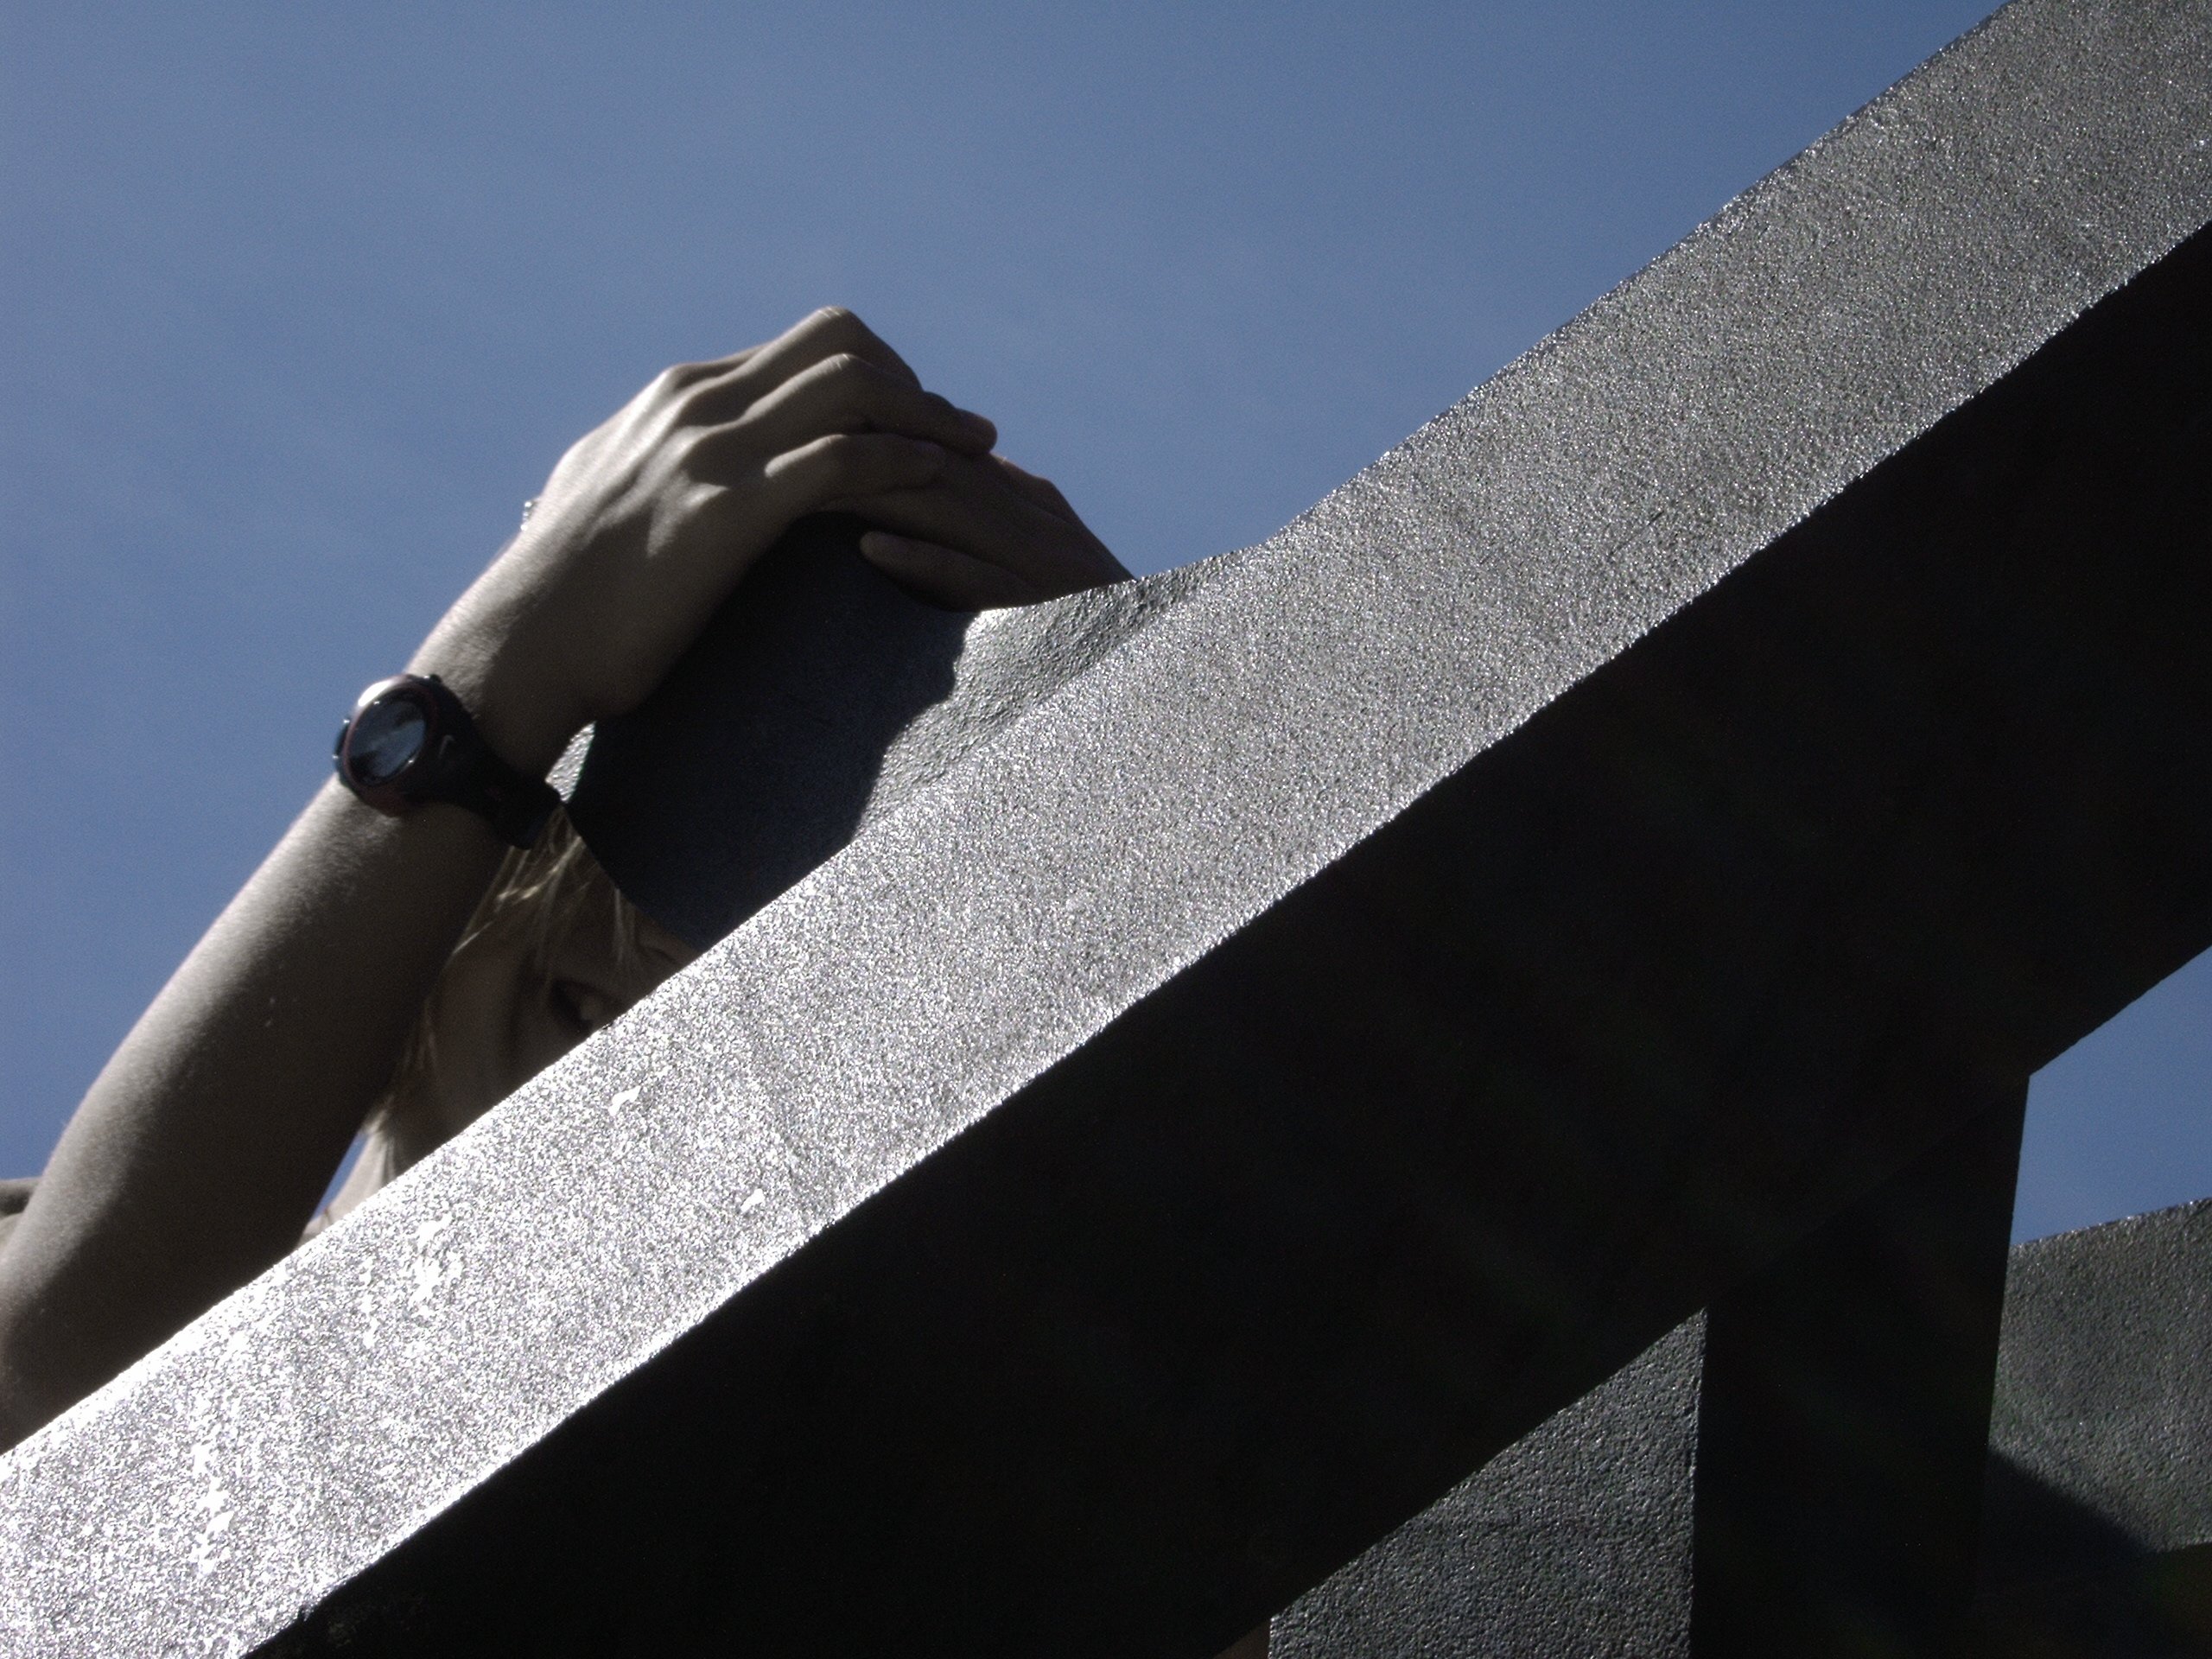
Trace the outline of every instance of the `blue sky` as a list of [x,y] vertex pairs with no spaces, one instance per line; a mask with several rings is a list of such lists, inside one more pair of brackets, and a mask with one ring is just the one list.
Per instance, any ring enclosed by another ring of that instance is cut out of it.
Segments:
[[[1259,539],[1688,231],[1715,208],[1980,17],[1979,3],[1857,4],[965,7],[413,4],[10,8],[0,25],[0,1173],[33,1173],[105,1054],[324,774],[331,731],[359,685],[393,669],[500,542],[558,453],[665,362],[731,350],[829,301],[855,307],[940,390],[998,420],[1007,452],[1054,477],[1132,567],[1147,571]],[[2035,1091],[2019,1220],[2024,1236],[2212,1192],[2212,958],[2202,959],[2045,1073]]]

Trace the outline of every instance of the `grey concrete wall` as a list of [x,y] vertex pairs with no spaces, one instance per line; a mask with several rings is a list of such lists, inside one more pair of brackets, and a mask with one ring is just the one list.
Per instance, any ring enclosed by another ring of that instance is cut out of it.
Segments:
[[[2212,1198],[2196,1204],[2024,1244],[2011,1254],[1982,1517],[1978,1606],[1971,1624],[1918,1652],[2080,1659],[2177,1659],[2212,1652]],[[1277,1651],[1300,1659],[1589,1659],[1595,1656],[1688,1656],[1692,1650],[1693,1518],[1703,1326],[1688,1324],[1293,1605],[1274,1624]]]
[[962,632],[963,663],[999,627],[1072,640],[1067,670],[968,690],[990,715],[842,787],[849,842],[627,1019],[0,1463],[0,1640],[14,1653],[686,1651],[750,1640],[781,1651],[1207,1652],[1425,1505],[1923,1146],[2212,939],[2202,830],[2212,817],[2202,466],[2208,371],[2197,317],[2212,201],[2212,6],[2021,0],[1268,543],[1181,575],[1133,632],[1107,613],[1155,586]]
[[1690,1650],[1693,1481],[1703,1335],[1702,1318],[1684,1324],[1597,1389],[1560,1413],[1275,1618],[1270,1652],[1287,1659],[1685,1659]]
[[2190,1205],[2035,1242],[2014,1252],[1997,1382],[1980,1573],[1986,1653],[2042,1651],[2120,1659],[2212,1653],[2212,1198]]

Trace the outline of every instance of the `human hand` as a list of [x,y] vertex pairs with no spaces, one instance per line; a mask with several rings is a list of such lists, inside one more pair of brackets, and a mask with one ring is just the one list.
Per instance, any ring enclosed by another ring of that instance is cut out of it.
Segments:
[[889,491],[846,505],[881,527],[862,534],[860,550],[878,568],[927,601],[959,610],[1030,603],[1128,577],[1128,571],[1086,527],[1055,486],[998,455],[949,457],[935,480],[918,489]]
[[[410,667],[453,685],[499,753],[531,771],[548,766],[582,724],[630,709],[649,694],[760,554],[798,518],[834,505],[869,515],[887,493],[915,505],[899,523],[938,526],[971,563],[990,565],[1002,548],[1022,583],[1049,587],[1058,567],[1016,533],[1014,505],[986,487],[992,424],[925,391],[899,355],[849,313],[832,308],[814,314],[772,342],[715,360],[670,368],[561,460],[521,533],[440,623]],[[981,582],[963,565],[966,583],[909,572],[916,585],[958,602]],[[938,500],[926,491],[954,463],[976,472]]]

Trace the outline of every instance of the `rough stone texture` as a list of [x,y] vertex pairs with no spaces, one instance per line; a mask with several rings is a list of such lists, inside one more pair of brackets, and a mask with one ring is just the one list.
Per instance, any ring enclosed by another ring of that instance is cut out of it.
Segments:
[[1100,589],[1052,605],[977,614],[946,612],[912,600],[858,556],[859,520],[825,516],[804,521],[776,547],[645,707],[581,739],[560,772],[573,819],[626,893],[664,924],[702,950],[714,944],[840,849],[1198,588],[1204,566]]
[[2212,6],[2021,0],[1262,548],[1001,628],[1052,630],[1173,592],[1116,650],[1077,626],[1072,667],[943,716],[936,759],[880,772],[847,846],[636,1013],[0,1465],[0,1638],[12,1653],[684,1651],[748,1640],[772,1651],[1207,1652],[1380,1536],[2154,981],[2212,941],[2203,515],[2205,249],[2174,250],[2212,217]]
[[1694,1656],[1699,1659],[1817,1659],[1930,1654],[1969,1605],[2024,1090],[2019,1091],[1853,1205],[1306,1597],[1276,1621],[1277,1647],[1294,1656]]
[[2196,1204],[2036,1242],[2013,1253],[1997,1384],[1980,1573],[1988,1653],[2111,1656],[2200,1655],[2212,1650],[2212,1198]]
[[[1966,1654],[2056,1659],[2184,1659],[2212,1649],[2212,1200],[2022,1245],[2011,1253],[1982,1522],[1977,1621],[1916,1646],[1843,1630],[1859,1654]],[[1693,1490],[1713,1472],[1699,1458],[1705,1320],[1688,1323],[1299,1601],[1274,1623],[1275,1651],[1294,1659],[1560,1659],[1707,1654],[1692,1638]]]
[[1275,1618],[1270,1632],[1275,1659],[1465,1659],[1503,1655],[1540,1659],[1677,1659],[1690,1653],[1692,1498],[1704,1331],[1702,1317],[1688,1321],[1599,1387],[1555,1415]]
[[[2212,1542],[2212,1198],[2199,1203],[2022,1245],[2012,1260],[1992,1440],[2016,1471],[2090,1510],[2142,1552],[2163,1552]],[[1993,1491],[1986,1576],[1994,1584],[2045,1577],[2061,1565],[2041,1558],[2031,1517]]]

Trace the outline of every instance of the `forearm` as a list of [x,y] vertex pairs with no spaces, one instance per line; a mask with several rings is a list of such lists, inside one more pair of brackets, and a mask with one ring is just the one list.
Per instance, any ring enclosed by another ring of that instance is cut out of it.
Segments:
[[[346,1142],[388,1081],[432,987],[497,867],[502,848],[487,825],[458,807],[437,804],[386,819],[333,785],[311,805],[149,1008],[81,1103],[0,1260],[0,1443],[6,1445],[88,1391],[292,1247]],[[990,423],[925,391],[901,359],[849,313],[830,309],[756,348],[668,371],[562,458],[528,525],[434,631],[410,668],[445,681],[497,756],[527,772],[542,773],[581,724],[632,709],[650,693],[761,553],[800,516],[831,508],[863,512],[893,534],[875,551],[893,574],[935,602],[962,608],[1074,590],[1120,569],[1048,483],[987,459],[995,435]]]
[[345,1147],[388,1080],[432,984],[498,865],[502,848],[484,822],[457,808],[434,805],[397,819],[375,813],[332,784],[317,797],[188,957],[99,1075],[64,1133],[33,1200],[0,1257],[0,1444],[10,1443],[158,1343],[295,1244]]

